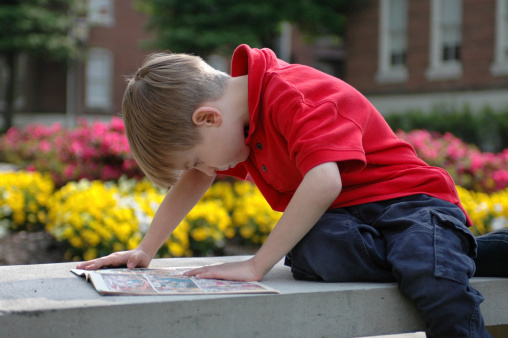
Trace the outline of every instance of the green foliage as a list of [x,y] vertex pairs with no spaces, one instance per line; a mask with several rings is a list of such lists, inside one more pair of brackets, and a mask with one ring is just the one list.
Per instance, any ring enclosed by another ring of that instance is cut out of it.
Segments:
[[352,1],[344,0],[295,0],[293,1],[283,1],[284,8],[283,13],[284,19],[296,24],[304,32],[314,35],[335,35],[342,36],[345,29],[347,14],[363,5],[369,0],[356,0]]
[[37,57],[44,57],[49,59],[64,60],[75,55],[75,43],[69,34],[72,22],[69,12],[74,8],[75,0],[3,0],[0,4],[0,57],[4,57],[6,65],[7,83],[5,90],[6,105],[3,114],[4,121],[3,125],[6,130],[12,125],[12,118],[14,111],[15,90],[16,78],[17,56],[21,53],[28,53]]
[[0,20],[1,24],[0,35],[0,54],[7,53],[29,52],[41,56],[48,56],[55,58],[62,59],[68,57],[72,52],[74,48],[73,41],[69,38],[68,33],[71,23],[68,12],[74,3],[74,0],[11,0],[9,1],[3,1],[0,7]]
[[435,131],[442,134],[449,132],[453,134],[465,142],[476,145],[483,151],[494,152],[500,152],[508,147],[508,118],[508,110],[500,111],[495,111],[489,107],[485,107],[481,111],[475,112],[471,111],[467,106],[462,109],[445,109],[435,108],[432,112],[426,113],[419,111],[410,111],[403,113],[392,114],[385,117],[390,126],[394,131],[399,130],[409,131],[417,129],[424,129],[430,131]]
[[191,1],[169,0],[141,0],[137,2],[139,10],[148,14],[149,18],[148,28],[157,32],[157,37],[152,46],[159,49],[168,49],[175,52],[186,52],[204,56],[214,53],[229,55],[236,46],[243,43],[258,47],[273,47],[280,25],[281,21],[289,21],[298,25],[305,31],[312,34],[330,34],[341,35],[344,29],[347,11],[366,0],[356,0],[352,1],[340,0],[297,0],[293,1],[279,0],[195,0]]

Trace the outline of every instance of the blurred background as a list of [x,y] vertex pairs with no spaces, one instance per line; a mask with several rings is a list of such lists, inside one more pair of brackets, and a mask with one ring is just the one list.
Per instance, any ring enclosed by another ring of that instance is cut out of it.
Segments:
[[[445,168],[455,178],[463,204],[475,221],[474,233],[479,234],[508,225],[508,24],[508,0],[440,0],[420,1],[398,0],[191,0],[0,0],[0,160],[3,164],[0,182],[0,264],[40,262],[37,251],[52,252],[51,261],[88,259],[114,251],[135,247],[144,233],[163,194],[145,180],[130,155],[119,114],[126,78],[140,66],[145,56],[154,51],[167,51],[191,53],[201,56],[217,69],[229,72],[231,54],[238,44],[272,48],[285,61],[309,65],[346,81],[363,93],[386,118],[393,130],[413,145],[420,156],[430,164]],[[160,252],[160,256],[231,254],[255,250],[263,241],[280,215],[271,211],[253,186],[220,178],[212,190]],[[22,254],[13,254],[21,247]]]

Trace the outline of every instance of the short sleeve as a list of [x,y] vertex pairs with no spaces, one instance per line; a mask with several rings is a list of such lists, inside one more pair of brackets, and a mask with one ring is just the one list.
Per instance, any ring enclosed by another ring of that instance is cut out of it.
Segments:
[[302,102],[296,109],[292,117],[286,116],[282,118],[279,125],[287,140],[290,156],[295,162],[303,177],[311,168],[326,162],[338,162],[341,172],[354,172],[366,167],[366,158],[362,143],[362,131],[358,124],[341,114],[333,102],[326,102],[316,105]]

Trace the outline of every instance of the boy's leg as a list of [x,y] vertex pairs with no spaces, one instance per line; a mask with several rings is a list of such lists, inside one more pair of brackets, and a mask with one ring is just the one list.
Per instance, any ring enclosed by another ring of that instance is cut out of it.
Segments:
[[508,228],[505,228],[480,236],[476,238],[478,244],[477,255],[475,259],[476,269],[475,276],[504,277],[508,277]]
[[298,279],[333,281],[395,281],[395,276],[403,293],[410,299],[414,301],[426,321],[428,337],[490,337],[485,330],[479,305],[483,299],[481,295],[469,285],[468,279],[474,271],[474,264],[465,252],[473,252],[475,245],[474,237],[464,225],[464,216],[459,208],[449,203],[422,195],[353,207],[338,209],[326,213],[304,238],[287,256],[286,264],[292,267],[293,275]]
[[[384,211],[374,222],[374,226],[381,230],[387,240],[387,259],[393,267],[393,274],[397,279],[401,292],[414,302],[425,320],[427,337],[491,337],[486,331],[480,309],[480,304],[483,300],[482,295],[470,286],[469,279],[474,272],[475,267],[472,259],[475,249],[475,241],[473,236],[464,224],[465,218],[461,210],[453,204],[423,195],[419,195],[397,200],[388,206],[384,205]],[[379,208],[382,203],[365,206],[361,211],[366,214],[372,213],[372,208]]]
[[296,245],[286,257],[285,264],[291,267],[294,278],[298,279],[334,282],[356,282],[365,281],[384,282],[395,281],[385,257],[385,243],[379,231],[362,223],[359,219],[349,213],[348,207],[326,212],[303,239]]

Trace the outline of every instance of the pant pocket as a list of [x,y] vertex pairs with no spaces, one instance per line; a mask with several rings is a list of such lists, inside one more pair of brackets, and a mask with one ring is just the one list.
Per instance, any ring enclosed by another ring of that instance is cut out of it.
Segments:
[[469,279],[473,276],[475,269],[475,265],[472,258],[475,254],[476,250],[476,242],[472,234],[461,221],[454,217],[438,211],[432,211],[431,215],[434,226],[435,271],[434,272],[435,276],[445,278],[459,282],[469,286]]

